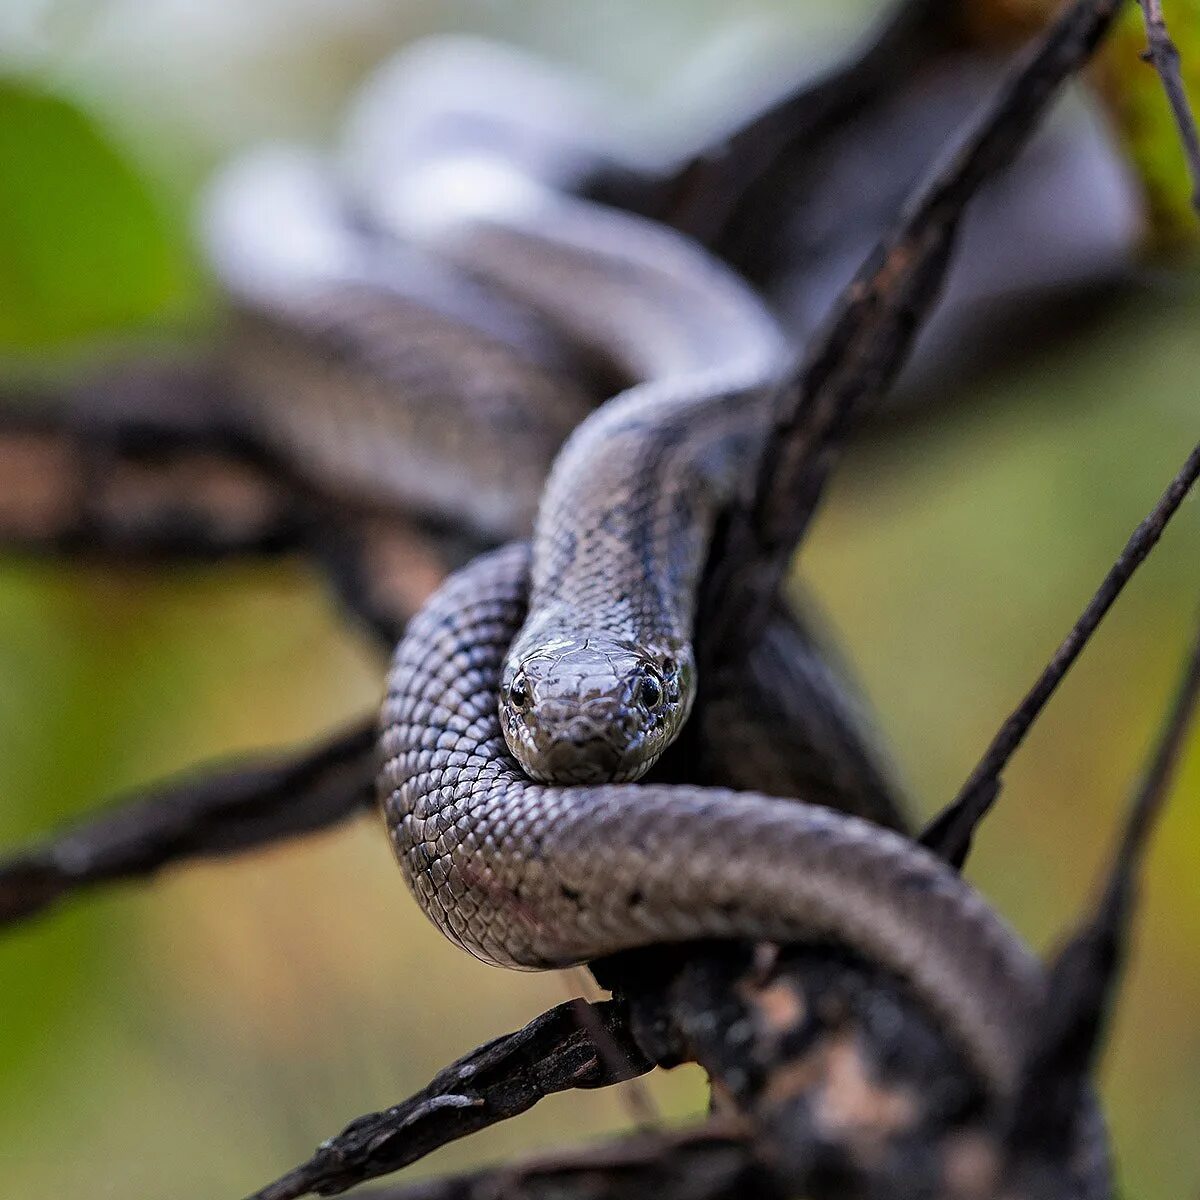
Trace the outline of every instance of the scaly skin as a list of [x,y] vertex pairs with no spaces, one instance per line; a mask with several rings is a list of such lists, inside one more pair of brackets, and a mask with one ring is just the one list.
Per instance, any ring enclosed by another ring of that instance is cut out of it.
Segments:
[[820,807],[748,793],[680,786],[617,784],[549,788],[529,781],[507,751],[495,706],[504,655],[523,618],[528,588],[528,549],[519,543],[476,561],[447,581],[417,617],[396,652],[383,716],[381,798],[397,858],[421,907],[448,937],[485,961],[523,969],[562,966],[640,946],[712,937],[836,941],[897,972],[946,1023],[949,1032],[999,1096],[1009,1093],[1045,983],[1038,965],[984,900],[945,864],[894,832]]
[[[254,429],[318,489],[471,527],[487,541],[528,536],[547,473],[563,439],[590,411],[590,399],[574,384],[585,342],[591,366],[619,378],[647,377],[575,439],[561,503],[575,510],[574,492],[593,478],[586,461],[598,442],[614,441],[617,461],[595,479],[617,501],[605,532],[579,539],[557,600],[581,601],[579,616],[658,654],[654,665],[668,702],[646,722],[652,737],[624,741],[639,774],[676,733],[691,704],[688,638],[695,581],[714,509],[746,472],[783,343],[773,321],[743,285],[679,236],[641,220],[533,188],[549,219],[530,226],[513,212],[501,224],[437,205],[439,219],[416,246],[349,226],[337,184],[316,155],[279,148],[248,155],[221,174],[205,205],[205,232],[212,263],[238,310],[231,364]],[[722,736],[738,747],[712,775],[737,786],[755,782],[769,763],[770,785],[789,795],[814,783],[821,798],[895,827],[904,824],[892,787],[873,764],[866,740],[817,653],[792,638],[781,651],[762,650],[719,682]],[[643,549],[671,577],[663,605],[620,608],[600,579],[639,570],[628,554],[648,518],[654,537]],[[584,715],[605,737],[637,724],[624,679],[637,676],[645,657],[632,653],[617,673],[612,658],[596,653],[604,697]],[[553,584],[569,541],[551,532],[545,613],[555,614]],[[586,673],[578,652],[573,680],[562,655],[553,663],[568,707]],[[415,184],[440,161],[410,162],[400,176]],[[678,632],[654,641],[651,629],[666,622]],[[663,659],[673,652],[679,678],[669,679]],[[760,725],[764,709],[774,716],[770,733]],[[538,728],[516,721],[510,735]]]
[[578,426],[555,460],[537,513],[529,619],[512,646],[501,689],[502,727],[510,748],[533,779],[562,784],[636,779],[646,772],[683,729],[698,686],[691,640],[695,601],[715,522],[752,479],[778,387],[795,354],[763,302],[736,276],[688,239],[653,222],[556,191],[497,153],[469,150],[378,183],[368,199],[375,220],[535,313],[618,368],[634,384]]
[[528,530],[550,461],[571,430],[590,412],[594,402],[577,383],[582,367],[547,325],[509,298],[420,251],[351,228],[333,178],[318,156],[298,149],[272,148],[246,154],[222,172],[206,196],[203,227],[210,262],[235,308],[229,362],[247,418],[263,441],[275,447],[323,490],[460,525],[493,540],[504,540]]

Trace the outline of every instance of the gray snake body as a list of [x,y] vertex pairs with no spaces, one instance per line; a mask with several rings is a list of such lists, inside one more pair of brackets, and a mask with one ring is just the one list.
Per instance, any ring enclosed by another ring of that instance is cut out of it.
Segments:
[[381,799],[397,858],[421,907],[448,937],[485,961],[523,969],[563,966],[639,946],[708,937],[830,940],[850,947],[906,978],[999,1094],[1011,1088],[1044,984],[1039,966],[984,900],[943,863],[898,834],[815,805],[719,789],[643,784],[556,787],[530,782],[507,751],[495,709],[503,659],[524,615],[528,583],[528,550],[517,545],[497,552],[454,575],[414,620],[395,657],[383,717]]
[[[498,162],[484,160],[471,186],[434,173],[396,191],[378,187],[372,219],[493,292],[554,321],[576,343],[604,354],[634,386],[581,425],[558,457],[538,512],[533,573],[525,546],[508,547],[452,577],[414,620],[396,653],[383,719],[381,799],[397,858],[422,908],[449,937],[487,962],[526,968],[561,966],[644,945],[709,937],[836,941],[897,972],[936,1014],[997,1095],[1010,1095],[1045,983],[1038,965],[977,893],[931,855],[876,825],[805,803],[719,789],[627,783],[646,769],[688,714],[691,620],[714,518],[750,478],[789,346],[750,293],[682,240],[643,222],[563,197]],[[509,750],[547,750],[502,725],[500,699],[511,715],[516,680],[524,682],[526,714],[564,729],[570,751],[526,760],[553,783],[533,782]],[[644,710],[672,706],[670,736],[648,736],[645,717],[629,713],[640,701]],[[592,729],[614,730],[625,749],[605,754]],[[538,673],[540,659],[567,676]],[[380,436],[374,453],[386,455],[391,439]],[[485,334],[503,349],[502,329]]]
[[[421,238],[374,234],[385,218],[346,194],[326,162],[311,152],[285,146],[253,152],[224,170],[209,193],[202,226],[211,262],[233,305],[231,369],[256,434],[281,447],[318,491],[473,529],[484,543],[528,536],[547,473],[560,445],[594,406],[595,378],[580,390],[580,367],[623,380],[656,373],[669,392],[692,365],[726,371],[746,354],[777,356],[781,336],[754,299],[724,271],[650,223],[605,219],[604,210],[577,208],[580,243],[550,256],[532,231],[461,219]],[[708,677],[702,723],[719,722],[720,738],[701,738],[705,780],[788,795],[802,793],[895,828],[905,825],[903,811],[847,675],[831,667],[827,649],[784,606],[747,659]],[[385,578],[383,603],[401,628],[411,603]],[[397,171],[425,172],[410,160],[387,171],[366,189],[379,205]],[[588,308],[609,312],[617,327],[588,320]],[[362,156],[376,166],[388,156],[369,145]],[[559,267],[548,283],[540,268],[548,257]],[[574,314],[560,311],[558,293],[574,303]],[[597,223],[608,259],[596,255]],[[390,137],[396,123],[379,121]]]
[[[599,329],[640,382],[593,415],[573,434],[556,460],[539,509],[532,550],[511,546],[453,576],[414,620],[395,657],[383,719],[381,797],[395,852],[420,905],[448,937],[488,962],[524,968],[563,966],[654,943],[713,937],[834,940],[898,972],[948,1024],[964,1053],[1001,1096],[1013,1087],[1044,983],[1038,965],[983,900],[942,863],[900,836],[818,806],[720,789],[632,784],[676,732],[689,705],[691,618],[714,520],[752,476],[789,348],[749,292],[666,232],[520,181],[491,214],[486,189],[468,189],[465,217],[440,192],[435,212],[411,214],[402,197],[383,207],[395,230],[431,240],[438,250],[583,331]],[[675,722],[667,737],[654,739],[648,714],[671,705]],[[647,670],[655,684],[651,703],[642,703]]]
[[778,383],[794,352],[761,302],[733,275],[684,238],[650,222],[557,192],[493,155],[466,152],[439,163],[431,178],[401,176],[374,191],[377,214],[393,231],[426,244],[599,348],[636,382],[576,429],[554,462],[537,514],[529,619],[513,643],[502,683],[501,708],[505,738],[528,773],[544,782],[577,783],[638,779],[677,736],[691,708],[696,686],[691,637],[694,604],[714,522],[752,478]]

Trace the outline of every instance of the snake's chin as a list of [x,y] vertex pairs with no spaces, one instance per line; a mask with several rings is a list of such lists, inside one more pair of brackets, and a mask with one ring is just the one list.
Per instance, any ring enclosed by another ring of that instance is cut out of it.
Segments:
[[657,759],[657,755],[653,761],[635,764],[627,768],[610,771],[603,765],[584,759],[565,765],[542,767],[531,762],[524,770],[537,782],[563,786],[586,786],[613,783],[632,782],[643,776]]
[[618,726],[604,724],[592,718],[576,718],[556,726],[541,725],[536,734],[518,715],[509,713],[502,722],[505,738],[511,752],[527,775],[537,782],[556,785],[596,785],[615,782],[631,782],[643,776],[658,759],[662,750],[649,748],[639,741],[632,744],[618,742],[610,735],[621,732]]

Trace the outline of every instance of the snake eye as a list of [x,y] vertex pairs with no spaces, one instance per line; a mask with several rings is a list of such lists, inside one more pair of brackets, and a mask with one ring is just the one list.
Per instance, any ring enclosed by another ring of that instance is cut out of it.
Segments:
[[518,711],[525,711],[530,705],[530,695],[527,681],[523,672],[518,672],[513,678],[508,687],[508,697],[510,705]]
[[663,690],[662,685],[656,675],[647,670],[642,672],[638,684],[636,700],[648,710],[656,709],[663,703]]

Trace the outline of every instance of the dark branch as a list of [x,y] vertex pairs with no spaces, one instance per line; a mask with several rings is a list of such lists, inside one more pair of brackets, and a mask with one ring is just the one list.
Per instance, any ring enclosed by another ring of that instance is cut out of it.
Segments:
[[1009,716],[953,802],[926,828],[920,840],[953,865],[961,866],[969,852],[973,833],[998,796],[1003,770],[1039,714],[1130,578],[1162,535],[1167,524],[1200,474],[1200,445],[1196,446],[1149,514],[1137,527],[1102,583],[1029,692]]
[[[1135,798],[1125,833],[1113,869],[1114,880],[1131,872],[1142,855],[1148,838],[1157,820],[1184,750],[1187,733],[1195,719],[1200,693],[1200,631],[1198,631],[1186,668],[1154,754]],[[1119,884],[1110,884],[1110,891],[1121,890]]]
[[310,504],[284,471],[232,425],[218,369],[208,362],[162,360],[147,354],[57,388],[0,395],[0,546],[26,553],[97,558],[104,561],[214,560],[241,555],[275,554],[296,549],[310,527]]
[[357,1193],[361,1200],[494,1200],[501,1195],[507,1200],[643,1200],[651,1196],[658,1200],[743,1200],[747,1197],[781,1200],[783,1196],[754,1157],[751,1148],[734,1134],[715,1123],[682,1133],[640,1134],[624,1139],[464,1175]]
[[916,191],[895,231],[881,243],[845,291],[825,331],[800,370],[777,419],[759,475],[754,509],[731,529],[728,568],[717,572],[722,631],[736,645],[738,632],[762,627],[765,611],[812,516],[853,426],[881,397],[907,359],[916,335],[935,304],[960,222],[972,197],[1020,150],[1063,81],[1086,61],[1111,22],[1121,0],[1078,0],[1039,39],[958,143],[958,148]]
[[1139,867],[1149,838],[1166,799],[1200,703],[1200,627],[1182,678],[1133,802],[1107,878],[1093,912],[1051,965],[1046,1007],[1014,1109],[1011,1141],[1017,1150],[1033,1144],[1051,1152],[1066,1143],[1090,1077],[1125,958]]
[[448,570],[483,549],[478,539],[394,513],[357,505],[335,491],[322,490],[245,434],[234,416],[234,403],[211,365],[158,360],[149,356],[100,371],[72,384],[28,394],[0,394],[0,550],[120,565],[301,554],[319,563],[347,612],[389,651],[401,635],[406,622]]
[[813,81],[807,81],[714,143],[695,152],[673,175],[657,183],[659,202],[652,214],[707,245],[721,257],[738,259],[738,245],[748,227],[762,219],[767,197],[779,189],[772,173],[782,165],[800,161],[821,140],[847,125],[862,108],[899,86],[932,53],[952,39],[960,0],[899,0],[862,42],[862,46],[845,61]]
[[299,757],[227,765],[213,774],[161,784],[156,789],[92,817],[37,848],[0,863],[0,926],[32,915],[64,897],[91,885],[146,876],[167,864],[193,858],[225,855],[333,825],[364,810],[374,802],[376,728],[373,720],[354,727]]
[[251,1200],[290,1200],[310,1194],[331,1195],[407,1165],[447,1143],[524,1112],[546,1096],[567,1089],[605,1087],[643,1074],[653,1066],[629,1036],[625,1006],[614,1000],[594,1004],[578,999],[550,1010],[519,1031],[481,1047],[439,1073],[427,1087],[400,1105],[356,1120],[327,1142],[304,1164],[254,1194]]
[[1180,136],[1192,188],[1191,202],[1194,210],[1200,215],[1200,135],[1183,85],[1179,52],[1168,31],[1162,11],[1161,0],[1139,0],[1146,27],[1148,48],[1142,56],[1152,64],[1159,76]]

